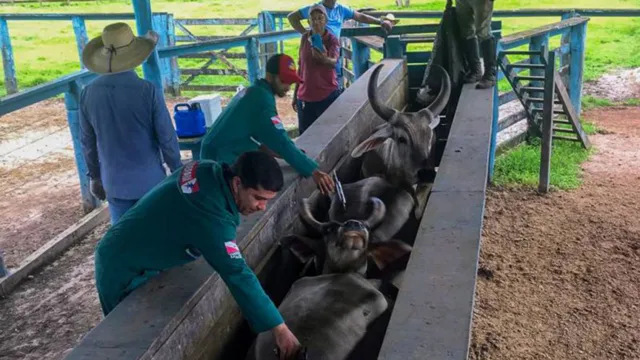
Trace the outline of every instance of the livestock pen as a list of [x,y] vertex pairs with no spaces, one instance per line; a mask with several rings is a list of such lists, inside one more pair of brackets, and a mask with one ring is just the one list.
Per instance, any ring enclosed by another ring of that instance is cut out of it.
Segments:
[[[380,351],[380,358],[466,358],[473,305],[473,293],[486,185],[491,170],[498,126],[498,105],[511,95],[498,96],[497,90],[475,91],[468,85],[460,89],[460,96],[450,104],[442,126],[449,126],[446,135],[440,137],[439,169],[420,224],[416,224],[414,249],[407,266],[407,273],[392,313]],[[202,260],[169,272],[134,293],[91,332],[68,358],[211,358],[242,349],[249,339],[236,306],[219,277]],[[368,43],[358,38],[381,35],[374,29],[346,29],[344,35],[353,39],[354,75],[355,81],[332,107],[296,142],[327,171],[337,169],[340,173],[353,171],[346,154],[381,121],[373,113],[364,94],[369,75]],[[289,167],[282,163],[287,179],[287,187],[265,213],[248,219],[240,226],[238,239],[246,259],[274,296],[285,287],[274,289],[272,271],[283,255],[275,241],[288,233],[302,231],[296,212],[299,199],[313,194],[312,182],[299,180]],[[408,52],[401,36],[412,29],[418,33],[433,33],[436,27],[400,27],[383,41],[384,67],[378,87],[387,104],[399,109],[412,105],[429,57],[427,52]],[[298,35],[283,31],[162,48],[158,50],[159,59],[242,46],[247,54],[248,72],[258,77],[260,46]],[[2,100],[2,114],[57,94],[65,93],[72,132],[77,124],[77,93],[94,75],[83,72]],[[564,25],[509,36],[513,47],[544,41],[550,34],[564,36],[582,31],[578,23],[560,22]],[[567,44],[558,50],[564,55],[570,53],[580,59],[582,49],[577,41],[575,46]],[[575,60],[576,74],[581,74],[582,60]],[[161,69],[145,68],[145,76]],[[575,62],[569,62],[566,69],[570,74]],[[570,86],[571,92],[580,94],[579,88]]]

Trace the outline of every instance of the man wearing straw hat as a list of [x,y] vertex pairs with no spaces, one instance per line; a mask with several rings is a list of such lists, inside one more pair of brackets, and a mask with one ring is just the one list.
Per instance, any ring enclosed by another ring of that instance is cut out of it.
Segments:
[[80,118],[81,140],[84,157],[87,164],[91,191],[98,199],[108,201],[112,225],[139,199],[166,177],[165,162],[171,172],[182,166],[176,132],[166,106],[162,91],[146,80],[139,78],[134,69],[143,63],[154,50],[158,36],[152,30],[144,36],[136,37],[126,23],[114,23],[105,27],[101,35],[91,40],[85,47],[82,54],[82,60],[87,69],[101,75],[82,90],[80,105]]

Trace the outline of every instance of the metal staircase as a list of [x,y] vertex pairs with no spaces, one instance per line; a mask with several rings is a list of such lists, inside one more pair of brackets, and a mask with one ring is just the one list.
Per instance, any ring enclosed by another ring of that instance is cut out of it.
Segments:
[[[530,131],[536,136],[542,136],[541,128],[546,107],[552,107],[552,111],[548,110],[547,114],[552,117],[552,138],[558,140],[579,141],[585,149],[591,146],[587,136],[582,127],[569,96],[568,92],[559,74],[555,69],[555,61],[547,61],[555,58],[547,53],[544,47],[539,51],[499,51],[498,56],[498,64],[526,111]],[[511,63],[506,55],[527,55],[531,58],[530,62]],[[530,75],[521,75],[516,72],[517,68],[529,69]]]

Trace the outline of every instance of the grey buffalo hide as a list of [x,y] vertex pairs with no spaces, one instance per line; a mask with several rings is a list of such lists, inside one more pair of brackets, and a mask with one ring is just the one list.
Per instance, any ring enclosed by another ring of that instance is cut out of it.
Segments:
[[[364,337],[370,324],[385,312],[389,304],[383,294],[378,290],[376,285],[355,272],[346,274],[330,274],[311,277],[304,277],[295,282],[279,308],[285,322],[298,339],[302,345],[306,347],[309,360],[340,360],[347,359],[354,348]],[[255,343],[256,360],[274,360],[273,350],[276,346],[272,332],[264,332],[259,335]]]
[[348,219],[364,220],[370,212],[370,208],[369,198],[374,197],[381,199],[387,210],[383,219],[378,226],[374,228],[371,234],[371,242],[373,243],[391,240],[393,236],[397,234],[410,217],[412,212],[415,208],[416,202],[414,195],[403,189],[392,185],[387,181],[381,177],[373,176],[348,184],[342,185],[347,202],[346,212],[334,194],[329,211],[329,218],[332,220],[342,222]]

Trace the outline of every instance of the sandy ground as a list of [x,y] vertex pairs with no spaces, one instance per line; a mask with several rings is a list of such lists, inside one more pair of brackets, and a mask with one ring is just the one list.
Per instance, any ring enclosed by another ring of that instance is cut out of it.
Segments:
[[[67,123],[65,108],[62,100],[51,99],[4,116],[0,120],[0,250],[4,255],[5,262],[9,269],[18,267],[21,261],[49,240],[70,226],[84,215],[81,205],[79,182],[76,172],[73,149]],[[290,98],[278,99],[277,105],[285,126],[297,126],[297,118],[290,105]],[[167,106],[172,114],[175,103],[184,102],[185,98],[167,99]],[[183,152],[184,157],[190,157],[190,153]]]
[[591,111],[586,116],[605,132],[590,137],[598,152],[584,167],[584,186],[576,191],[552,193],[541,197],[532,191],[491,190],[488,197],[477,287],[471,351],[471,359],[640,359],[640,230],[640,150],[640,107]]

